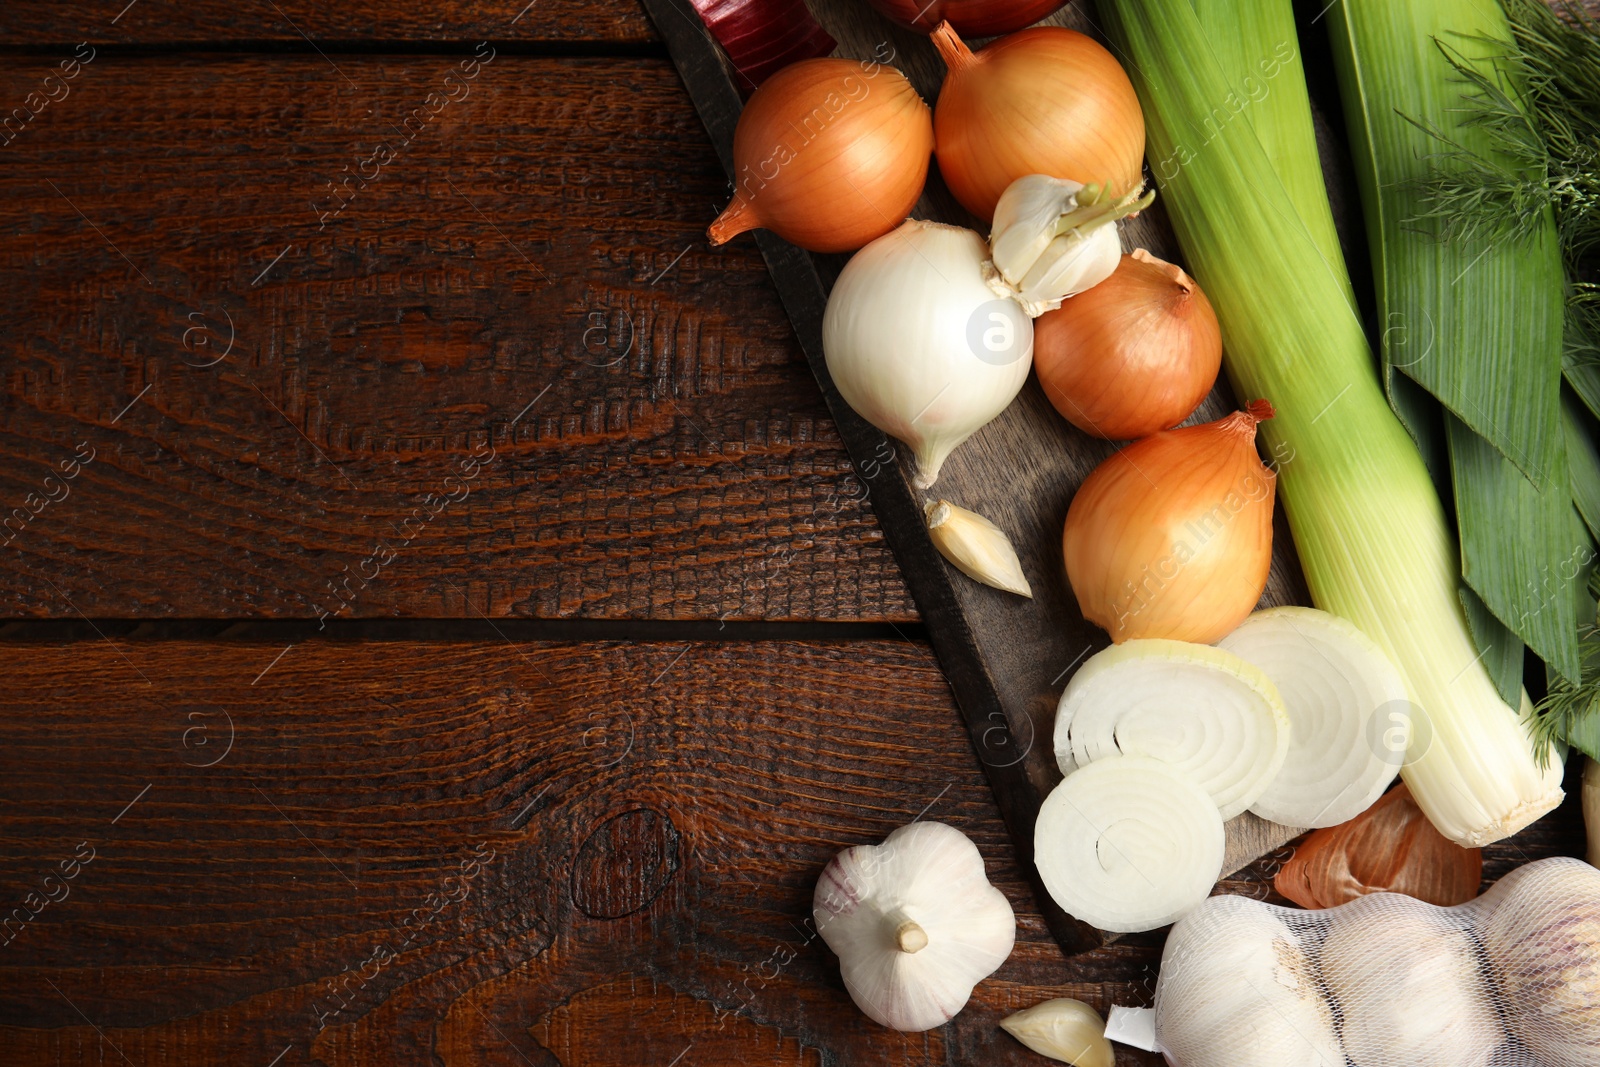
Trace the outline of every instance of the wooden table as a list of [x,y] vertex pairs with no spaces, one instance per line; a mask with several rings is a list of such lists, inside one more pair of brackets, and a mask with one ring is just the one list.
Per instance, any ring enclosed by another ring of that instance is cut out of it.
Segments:
[[[6,681],[0,722],[0,1064],[603,1065],[1040,1063],[994,1026],[1002,1015],[1052,995],[1149,1004],[1161,934],[1135,936],[1067,961],[1041,921],[917,616],[750,239],[709,250],[703,229],[726,197],[726,180],[654,29],[634,2],[199,0],[9,1],[0,12],[0,258],[6,281],[0,368],[0,660]],[[919,817],[950,822],[974,838],[1020,921],[1017,951],[952,1025],[924,1034],[894,1034],[860,1016],[806,919],[815,876],[834,853]],[[1265,899],[1278,854],[1228,884]],[[1546,822],[1554,849],[1578,839],[1572,804]],[[1521,860],[1502,849],[1489,855],[1491,877]]]

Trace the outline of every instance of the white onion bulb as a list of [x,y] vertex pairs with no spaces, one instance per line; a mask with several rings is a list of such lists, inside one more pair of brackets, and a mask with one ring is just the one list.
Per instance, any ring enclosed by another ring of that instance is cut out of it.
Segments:
[[950,452],[1001,413],[1019,392],[1031,369],[1034,326],[1015,301],[995,295],[984,280],[988,247],[977,233],[963,228],[910,219],[899,228],[869,244],[851,259],[834,285],[823,320],[823,343],[828,369],[845,402],[875,426],[910,446],[917,457],[916,486],[931,487]]

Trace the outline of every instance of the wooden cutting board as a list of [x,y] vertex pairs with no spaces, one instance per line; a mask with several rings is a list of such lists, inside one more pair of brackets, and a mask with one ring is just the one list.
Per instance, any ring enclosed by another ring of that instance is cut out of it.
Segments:
[[[984,514],[1011,535],[1035,596],[1031,601],[979,585],[949,566],[934,548],[921,516],[926,493],[911,486],[911,451],[887,437],[845,405],[828,374],[820,338],[828,288],[849,257],[812,255],[762,231],[755,234],[799,339],[923,617],[1024,866],[1033,873],[1033,830],[1040,802],[1061,778],[1051,745],[1056,703],[1075,666],[1110,642],[1105,632],[1083,619],[1065,579],[1060,536],[1070,499],[1084,478],[1118,446],[1086,436],[1057,414],[1032,376],[1008,410],[954,452],[934,488],[936,496]],[[645,0],[729,173],[733,173],[732,142],[742,99],[726,60],[685,0]],[[839,43],[838,56],[885,61],[901,69],[930,103],[936,99],[945,67],[927,38],[895,27],[861,0],[811,0],[810,8]],[[1231,873],[1301,833],[1246,813],[1228,822],[1225,873]],[[1309,601],[1281,510],[1275,517],[1274,558],[1262,606]],[[1158,196],[1156,206],[1123,228],[1125,250],[1140,246],[1169,261],[1183,262]],[[1034,891],[1058,941],[1068,953],[1090,951],[1110,938],[1057,908],[1034,874]],[[935,168],[915,216],[987,230],[948,193]],[[1210,422],[1237,407],[1225,383],[1221,383],[1193,418]],[[1103,38],[1080,2],[1046,20]],[[1341,151],[1324,135],[1328,124],[1318,121],[1325,154]]]

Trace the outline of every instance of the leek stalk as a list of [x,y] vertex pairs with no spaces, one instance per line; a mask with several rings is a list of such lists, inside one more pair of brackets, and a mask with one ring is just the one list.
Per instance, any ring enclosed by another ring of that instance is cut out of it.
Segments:
[[1572,507],[1560,402],[1565,276],[1553,211],[1547,205],[1530,213],[1509,236],[1455,228],[1429,212],[1426,184],[1440,156],[1468,152],[1485,166],[1515,169],[1497,134],[1468,111],[1468,70],[1488,77],[1513,115],[1519,104],[1492,64],[1511,31],[1497,3],[1474,0],[1340,0],[1328,9],[1328,24],[1372,252],[1385,366],[1398,368],[1446,405],[1445,424],[1465,580],[1499,621],[1517,633],[1551,668],[1573,682],[1579,678],[1577,589],[1594,554]]
[[[1222,326],[1227,371],[1241,399],[1269,398],[1278,416],[1260,428],[1272,455],[1280,457],[1279,489],[1313,598],[1319,606],[1354,623],[1386,651],[1405,676],[1414,710],[1404,776],[1419,804],[1443,834],[1465,845],[1476,846],[1508,836],[1555,807],[1562,799],[1560,764],[1539,765],[1525,722],[1500,697],[1473,641],[1458,594],[1459,562],[1448,520],[1418,448],[1387,404],[1363,326],[1345,296],[1349,279],[1322,252],[1251,124],[1286,119],[1283,107],[1270,117],[1234,92],[1190,0],[1101,0],[1099,10],[1129,69],[1144,108],[1151,161],[1186,259],[1215,306]],[[1379,708],[1368,736],[1379,738],[1405,721],[1400,709]],[[1255,41],[1243,49],[1269,53],[1274,42]],[[1294,117],[1309,127],[1309,111]]]

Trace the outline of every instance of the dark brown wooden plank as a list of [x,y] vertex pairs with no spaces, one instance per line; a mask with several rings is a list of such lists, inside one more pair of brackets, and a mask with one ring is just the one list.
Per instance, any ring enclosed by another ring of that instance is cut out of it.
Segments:
[[[0,616],[507,616],[636,618],[909,619],[915,614],[757,253],[707,249],[703,231],[726,184],[678,78],[665,60],[538,59],[486,52],[472,79],[449,57],[301,57],[91,58],[70,89],[0,150],[0,262],[10,282],[0,299],[8,327],[0,344],[0,514],[13,519],[0,544]],[[30,56],[0,73],[0,99],[22,99],[41,84],[48,61]],[[79,442],[94,459],[63,483]],[[336,179],[349,206],[334,215]]]
[[[471,645],[311,641],[291,647],[239,642],[0,643],[8,683],[0,710],[0,883],[6,915],[85,841],[94,858],[0,949],[0,1047],[9,1066],[120,1061],[113,1045],[141,1067],[206,1063],[303,1064],[451,1064],[546,1064],[665,1065],[692,1043],[681,1064],[1033,1063],[994,1023],[1003,1014],[1066,988],[1099,1003],[1133,997],[1158,942],[1149,939],[1066,963],[1046,932],[929,649],[913,643]],[[919,815],[957,825],[976,841],[1019,916],[1019,949],[951,1027],[905,1037],[870,1024],[847,999],[832,955],[805,925],[816,874],[839,848],[876,840]],[[446,881],[475,850],[494,856],[469,878]],[[395,960],[362,966],[381,944],[397,949]],[[462,896],[426,922],[437,893]]]
[[334,5],[308,0],[116,0],[112,4],[86,0],[10,0],[0,7],[0,46],[35,48],[81,42],[148,47],[191,47],[220,44],[308,44],[330,51],[366,43],[514,41],[621,46],[647,44],[657,39],[637,0],[435,0],[428,2],[385,3],[380,0],[349,0]]
[[[1150,1003],[1162,934],[1140,935],[1068,960],[1049,936],[930,649],[908,642],[704,644],[476,644],[309,641],[289,647],[255,642],[0,643],[7,686],[0,709],[0,918],[0,1044],[8,1067],[122,1062],[114,1048],[142,1067],[219,1063],[385,1067],[423,1062],[628,1067],[680,1064],[1036,1064],[994,1025],[1003,1015],[1054,995],[1075,995],[1096,1005]],[[974,839],[1019,917],[1018,949],[951,1025],[924,1035],[895,1035],[865,1020],[844,993],[834,957],[805,925],[815,878],[837,849],[874,840],[919,815],[955,825]],[[1582,847],[1575,792],[1566,807],[1488,855],[1490,878],[1526,860]],[[1286,849],[1221,887],[1276,902],[1268,882]],[[1125,1050],[1120,1064],[1157,1064]]]

